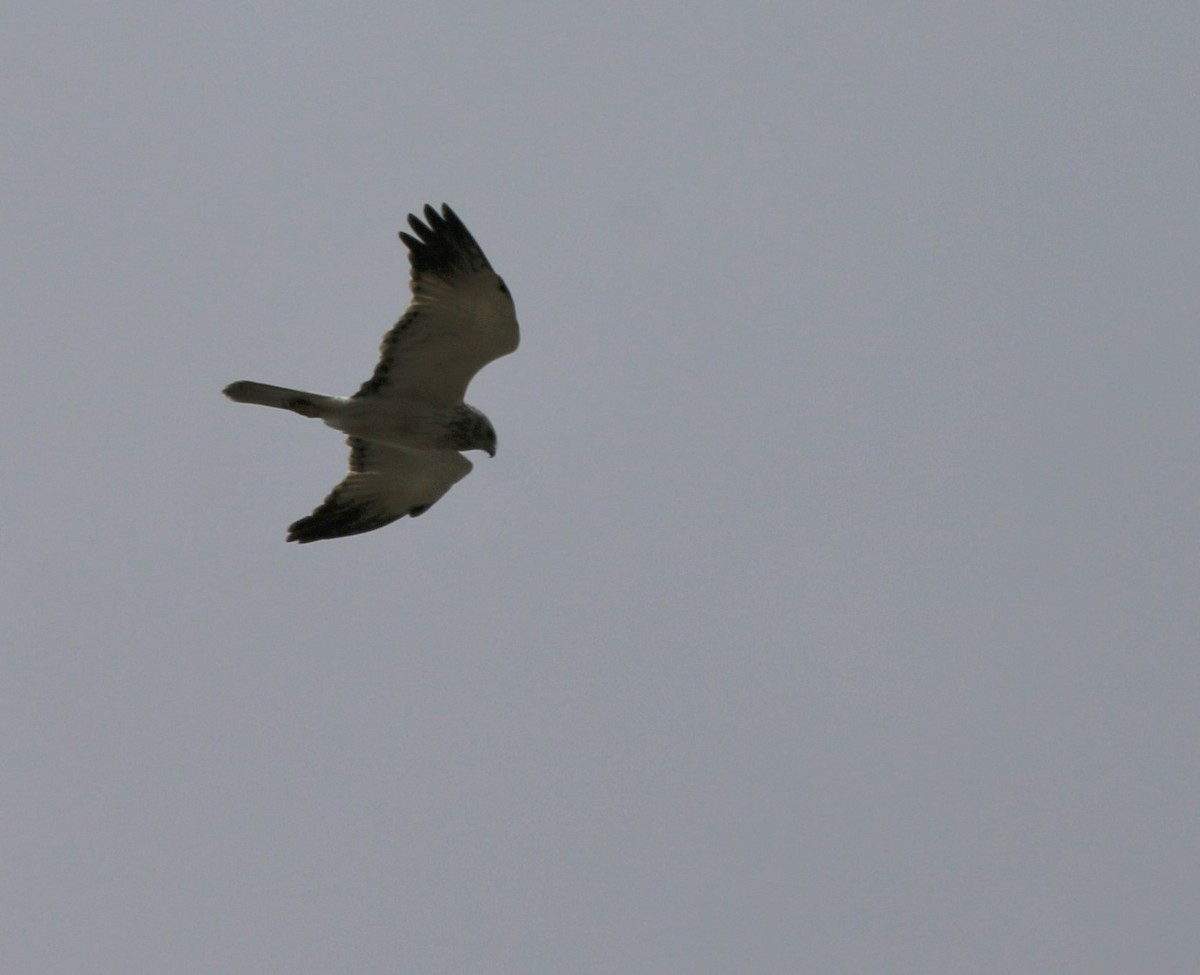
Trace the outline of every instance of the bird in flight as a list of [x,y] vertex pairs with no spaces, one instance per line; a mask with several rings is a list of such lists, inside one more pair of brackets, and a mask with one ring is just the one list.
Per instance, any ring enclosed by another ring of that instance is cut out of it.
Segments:
[[459,217],[444,203],[440,213],[427,204],[423,222],[411,213],[407,219],[413,234],[399,233],[409,252],[412,299],[396,325],[384,336],[374,374],[349,398],[328,396],[245,380],[234,382],[222,391],[233,401],[281,408],[316,419],[348,435],[350,471],[312,514],[291,524],[287,540],[303,543],[369,532],[405,516],[420,516],[473,468],[461,451],[480,449],[494,457],[497,443],[495,430],[486,415],[463,401],[470,380],[484,365],[517,349],[520,333],[511,294]]

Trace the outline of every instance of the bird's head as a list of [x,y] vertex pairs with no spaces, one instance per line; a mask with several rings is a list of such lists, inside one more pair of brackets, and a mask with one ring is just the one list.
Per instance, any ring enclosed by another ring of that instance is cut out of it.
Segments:
[[491,458],[495,456],[497,445],[497,436],[491,421],[479,410],[464,404],[459,409],[459,413],[450,426],[449,445],[458,450],[468,450],[477,449],[485,451]]

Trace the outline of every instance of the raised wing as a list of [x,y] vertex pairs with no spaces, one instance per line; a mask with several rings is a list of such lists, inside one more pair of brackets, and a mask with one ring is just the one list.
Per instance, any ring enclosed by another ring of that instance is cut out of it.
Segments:
[[472,469],[472,463],[460,453],[447,450],[420,451],[388,446],[351,437],[347,439],[350,446],[350,472],[311,515],[297,521],[289,527],[288,541],[307,542],[364,533],[384,526],[406,515],[416,517],[429,508]]
[[413,297],[399,322],[385,335],[381,347],[381,359],[372,376],[354,396],[396,396],[445,403],[460,403],[472,378],[486,364],[517,349],[520,337],[513,301],[502,279],[494,272],[475,240],[452,209],[443,203],[441,215],[429,204],[424,209],[425,224],[411,213],[407,219],[416,237],[401,231],[400,236],[408,248],[412,270],[410,284]]

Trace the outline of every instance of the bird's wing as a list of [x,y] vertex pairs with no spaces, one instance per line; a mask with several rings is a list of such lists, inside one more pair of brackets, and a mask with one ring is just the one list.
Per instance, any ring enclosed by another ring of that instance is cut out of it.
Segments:
[[375,443],[352,437],[347,439],[350,446],[350,472],[312,513],[289,526],[288,541],[308,542],[363,533],[382,527],[406,515],[414,517],[424,512],[472,469],[472,463],[460,453],[448,450],[412,450]]
[[354,396],[403,397],[442,403],[460,403],[473,376],[486,364],[517,349],[520,337],[513,301],[502,279],[495,273],[473,237],[450,207],[444,204],[440,215],[431,205],[424,208],[425,223],[410,213],[408,221],[415,236],[403,232],[399,235],[410,251],[412,300],[396,325],[385,335],[381,345],[381,358],[372,376]]

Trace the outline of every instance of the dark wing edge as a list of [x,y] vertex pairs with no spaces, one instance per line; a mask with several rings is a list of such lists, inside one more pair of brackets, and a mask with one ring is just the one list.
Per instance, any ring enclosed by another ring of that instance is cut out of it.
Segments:
[[363,383],[351,398],[362,398],[375,394],[387,384],[393,365],[395,347],[405,333],[421,317],[418,307],[410,306],[397,323],[384,336],[381,342],[379,353],[379,360],[370,378]]
[[[414,214],[407,215],[408,222],[415,236],[402,231],[398,235],[408,248],[411,267],[410,289],[415,295],[421,275],[427,274],[444,279],[451,279],[457,274],[486,270],[495,273],[482,250],[461,220],[448,204],[443,203],[440,215],[431,204],[424,207],[425,224]],[[351,398],[361,398],[375,393],[386,384],[392,366],[393,350],[400,339],[420,318],[419,306],[410,305],[394,327],[384,335],[380,348],[380,359],[371,377],[361,385]],[[501,291],[508,295],[508,288],[497,274],[496,279]]]
[[413,214],[408,215],[408,222],[416,237],[402,231],[399,235],[408,248],[414,283],[425,272],[444,278],[453,277],[456,273],[492,269],[490,264],[477,243],[458,216],[447,204],[443,203],[440,215],[430,204],[424,207],[425,224]]
[[[381,528],[406,516],[416,517],[428,509],[432,504],[417,505],[408,510],[397,513],[369,500],[349,497],[345,479],[339,483],[310,515],[290,524],[286,541],[304,543],[365,533]],[[359,438],[347,438],[351,449],[349,466],[351,474],[367,472],[366,458],[367,442]]]
[[287,541],[303,543],[349,536],[365,533],[384,527],[407,514],[415,514],[419,511],[396,514],[383,514],[368,504],[360,501],[340,501],[336,488],[312,514],[291,524],[288,529]]

